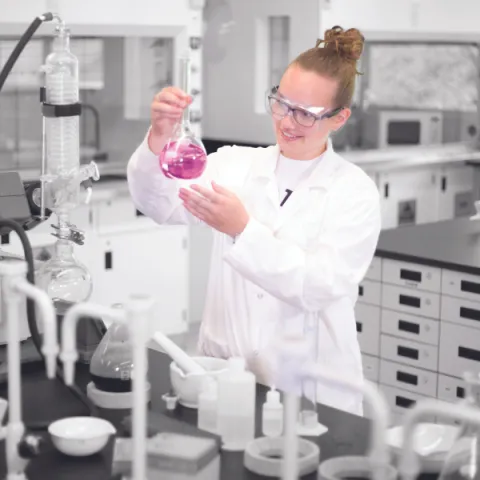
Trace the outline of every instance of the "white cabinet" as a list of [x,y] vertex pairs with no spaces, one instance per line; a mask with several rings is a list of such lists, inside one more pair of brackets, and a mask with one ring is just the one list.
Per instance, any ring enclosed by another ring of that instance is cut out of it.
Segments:
[[382,228],[394,228],[398,226],[410,224],[418,224],[437,221],[438,213],[437,186],[438,174],[434,168],[420,168],[387,172],[379,175],[379,188],[381,196]]
[[469,166],[461,165],[440,169],[439,187],[438,216],[439,221],[468,216],[474,214],[473,197],[473,188],[474,168]]
[[136,229],[120,231],[110,234],[103,234],[97,238],[95,258],[91,258],[91,268],[94,273],[94,292],[93,297],[97,302],[109,306],[115,303],[124,303],[129,296],[136,293],[152,295],[156,302],[154,321],[150,331],[160,330],[167,335],[178,334],[186,331],[188,324],[188,261],[187,239],[188,229],[183,226],[159,226],[152,223],[150,228]]

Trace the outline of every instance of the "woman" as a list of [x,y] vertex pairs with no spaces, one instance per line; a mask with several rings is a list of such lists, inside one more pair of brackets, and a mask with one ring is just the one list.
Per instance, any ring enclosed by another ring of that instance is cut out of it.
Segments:
[[[144,141],[132,156],[128,166],[128,178],[131,194],[138,209],[159,223],[179,224],[201,222],[215,229],[207,298],[200,332],[199,349],[205,355],[220,357],[243,356],[260,379],[269,374],[274,366],[272,350],[273,338],[280,333],[307,335],[312,342],[311,353],[322,366],[335,369],[342,375],[362,377],[362,367],[354,311],[359,285],[372,259],[380,231],[379,195],[376,186],[361,169],[343,159],[333,151],[329,136],[344,125],[349,118],[357,71],[356,64],[362,52],[364,39],[358,30],[334,27],[313,48],[299,55],[286,70],[278,87],[273,87],[268,96],[268,107],[272,116],[277,145],[265,148],[224,147],[209,156],[205,173],[190,186],[173,179],[167,179],[159,169],[158,156],[191,98],[175,87],[164,88],[155,98],[151,107],[151,127]],[[320,384],[317,388],[318,401],[350,412],[362,414],[362,398],[358,395]],[[306,326],[304,318],[312,318],[312,312],[317,323]]]

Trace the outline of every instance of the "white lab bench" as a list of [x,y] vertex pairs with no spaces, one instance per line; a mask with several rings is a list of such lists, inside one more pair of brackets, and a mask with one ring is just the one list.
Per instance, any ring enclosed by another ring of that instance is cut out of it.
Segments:
[[466,220],[454,220],[430,225],[423,225],[382,232],[376,255],[361,286],[356,311],[358,336],[362,352],[365,376],[380,386],[390,405],[394,422],[398,422],[404,413],[416,400],[427,397],[452,402],[460,401],[465,395],[465,384],[461,376],[466,370],[480,371],[480,224]]
[[[123,303],[130,294],[140,293],[153,295],[157,302],[154,328],[159,329],[168,335],[183,333],[187,330],[189,313],[189,273],[188,226],[161,226],[138,213],[129,195],[126,180],[95,184],[91,204],[78,207],[72,214],[71,221],[79,228],[85,231],[85,245],[75,247],[75,255],[90,271],[93,281],[93,293],[90,300],[108,306],[117,303]],[[53,217],[27,234],[37,256],[43,251],[52,251],[56,238],[51,235],[53,229],[49,226],[57,220]],[[9,243],[0,246],[6,252],[22,254],[22,249],[19,241],[14,234],[10,234]]]

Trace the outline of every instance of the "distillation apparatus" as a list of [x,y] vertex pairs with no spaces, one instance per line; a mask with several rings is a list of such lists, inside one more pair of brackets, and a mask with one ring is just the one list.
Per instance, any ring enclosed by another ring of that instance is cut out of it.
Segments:
[[57,216],[57,224],[51,226],[56,230],[52,234],[57,237],[54,256],[42,265],[38,272],[40,284],[53,300],[59,314],[63,314],[66,306],[88,300],[92,291],[92,281],[89,273],[83,265],[75,259],[73,252],[74,244],[83,245],[85,235],[70,222],[70,214],[81,202],[81,185],[87,188],[87,203],[91,198],[91,180],[99,180],[99,172],[97,166],[93,161],[87,165],[80,165],[79,118],[81,114],[81,105],[79,101],[79,62],[70,50],[70,31],[60,19],[56,26],[52,52],[48,56],[42,70],[45,75],[45,85],[41,90],[43,122],[43,143],[41,189],[41,215],[44,216],[46,207]]

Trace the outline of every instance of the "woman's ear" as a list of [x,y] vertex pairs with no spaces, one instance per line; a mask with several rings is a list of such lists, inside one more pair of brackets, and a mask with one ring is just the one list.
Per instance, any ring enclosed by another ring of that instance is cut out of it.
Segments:
[[331,130],[333,131],[337,131],[344,126],[347,121],[351,115],[351,109],[349,108],[345,108],[340,111],[340,112],[330,119],[331,121]]

